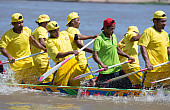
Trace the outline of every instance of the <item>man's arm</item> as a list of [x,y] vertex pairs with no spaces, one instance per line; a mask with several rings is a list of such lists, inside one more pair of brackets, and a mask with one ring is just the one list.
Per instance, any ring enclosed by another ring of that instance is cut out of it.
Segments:
[[[81,43],[81,40],[74,40],[74,41],[78,48],[80,48],[84,47],[84,44]],[[89,53],[92,53],[93,50],[90,48],[87,47],[83,50]]]
[[46,51],[46,47],[45,49],[39,42],[35,40],[33,36],[31,34],[29,41],[30,39],[30,43],[34,45],[36,47],[45,51]]
[[93,51],[92,54],[93,52],[93,57],[94,61],[100,65],[101,65],[102,68],[104,68],[104,70],[108,70],[108,66],[104,65],[99,58],[97,54],[99,52],[97,51]]
[[127,54],[122,51],[118,46],[117,49],[118,55],[120,55],[128,58],[128,60],[132,60],[131,64],[133,62],[135,62],[135,58],[131,57]]
[[79,34],[75,34],[74,40],[82,40],[93,39],[97,37],[98,36],[100,35],[98,34],[93,36],[83,35]]
[[145,46],[141,46],[141,48],[142,56],[146,64],[146,66],[148,69],[149,70],[153,70],[153,65],[151,65],[151,64],[148,57],[147,51]]
[[57,54],[56,58],[62,58],[67,56],[71,54],[79,55],[78,54],[80,53],[76,50],[74,51],[65,52],[59,53]]
[[44,38],[39,38],[39,42],[42,46],[46,48],[46,44]]
[[0,50],[2,54],[3,55],[8,58],[8,59],[10,63],[14,63],[15,61],[15,59],[7,52],[5,48],[1,47]]
[[140,39],[141,35],[137,35],[139,36],[133,36],[130,41],[132,42],[137,41]]

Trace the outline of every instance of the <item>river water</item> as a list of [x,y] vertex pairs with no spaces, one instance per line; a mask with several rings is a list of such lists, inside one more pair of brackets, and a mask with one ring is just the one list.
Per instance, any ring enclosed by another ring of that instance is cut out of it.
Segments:
[[[33,30],[38,27],[35,22],[40,14],[48,14],[52,20],[56,20],[60,26],[60,30],[66,30],[67,16],[70,13],[74,11],[79,13],[81,24],[79,29],[81,33],[87,35],[91,35],[100,34],[103,22],[103,20],[110,17],[115,19],[116,23],[116,28],[115,33],[118,39],[118,43],[123,37],[123,36],[127,30],[128,26],[134,25],[138,27],[141,35],[145,28],[147,28],[153,25],[151,20],[155,11],[160,10],[164,10],[169,20],[170,16],[170,5],[155,5],[133,4],[119,4],[97,3],[89,3],[69,2],[35,1],[0,1],[0,37],[8,30],[13,27],[10,25],[11,19],[11,14],[18,12],[23,14],[25,26],[27,26]],[[9,87],[5,85],[5,79],[1,78],[0,81],[0,110],[51,110],[56,109],[71,110],[96,110],[94,109],[103,110],[103,109],[110,110],[142,110],[146,109],[151,110],[169,110],[170,104],[170,95],[164,96],[162,92],[156,96],[132,97],[85,97],[67,96],[66,94],[54,93],[46,93],[38,91],[32,90],[22,89],[15,87]],[[96,63],[91,59],[89,59],[88,62],[93,70],[95,70],[98,68]],[[165,29],[170,34],[170,23],[167,19],[167,25]],[[140,54],[139,58],[141,67],[144,68],[144,62]],[[0,55],[0,61],[6,61],[6,58]],[[53,68],[54,62],[50,60],[50,63]],[[6,70],[10,71],[7,67],[7,65],[4,66]],[[88,40],[83,42],[86,44],[91,40]],[[86,54],[87,58],[91,54]],[[91,48],[94,45],[90,45]]]

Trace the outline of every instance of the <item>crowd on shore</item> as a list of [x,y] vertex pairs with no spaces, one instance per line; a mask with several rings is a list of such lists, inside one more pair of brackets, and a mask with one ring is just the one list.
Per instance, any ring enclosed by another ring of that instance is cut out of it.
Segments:
[[[116,25],[116,21],[112,18],[108,18],[103,21],[103,26],[101,29],[101,34],[91,35],[93,36],[86,35],[82,35],[79,30],[80,21],[78,12],[74,12],[70,13],[67,17],[68,21],[65,26],[69,27],[64,31],[60,31],[60,27],[57,21],[51,21],[49,16],[45,14],[39,15],[38,19],[36,22],[38,26],[32,33],[28,27],[24,27],[24,21],[23,17],[21,13],[14,13],[11,17],[13,28],[12,28],[4,33],[0,41],[0,50],[2,54],[7,58],[9,62],[9,66],[14,72],[14,78],[17,83],[22,84],[41,84],[61,86],[81,86],[80,82],[86,80],[88,81],[88,86],[104,87],[109,88],[144,88],[156,87],[157,83],[153,84],[151,82],[162,79],[170,77],[170,65],[168,61],[168,56],[170,52],[168,33],[163,30],[165,28],[167,17],[163,11],[160,10],[155,12],[152,21],[154,25],[148,28],[139,36],[139,29],[135,26],[129,26],[126,33],[124,34],[124,38],[117,44],[117,38],[114,32]],[[98,64],[99,68],[104,70],[99,72],[99,75],[96,80],[93,75],[89,75],[84,78],[79,79],[75,80],[74,77],[90,72],[86,57],[85,56],[85,52],[91,53],[95,62]],[[51,69],[49,62],[49,56],[56,64],[56,65],[68,59],[70,59],[62,65],[55,72],[50,74],[45,80],[39,82],[39,78],[45,73]],[[141,68],[140,68],[138,56],[141,52],[147,69],[147,71],[140,72]],[[78,51],[85,46],[82,41],[89,39],[94,39],[93,49],[87,47],[82,51]],[[114,78],[131,73],[136,71],[140,71],[135,74],[123,78],[115,81],[109,81],[109,83],[104,83],[107,81]],[[160,83],[162,86],[167,87],[170,85],[170,81],[166,80]],[[34,56],[19,60],[15,61],[16,59],[31,55],[32,54],[40,53],[41,51],[42,53]],[[116,65],[128,61],[131,63],[126,63],[121,65],[110,68],[109,66]],[[159,65],[166,62],[166,64],[159,66],[155,68],[155,66]],[[70,57],[73,53],[76,57],[70,58]],[[138,52],[138,46],[140,46],[140,52]]]

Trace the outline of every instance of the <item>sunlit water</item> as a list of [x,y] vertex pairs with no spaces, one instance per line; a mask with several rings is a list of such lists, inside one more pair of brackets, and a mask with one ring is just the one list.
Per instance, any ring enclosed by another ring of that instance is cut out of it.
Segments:
[[[67,16],[70,12],[74,11],[79,12],[81,21],[80,30],[82,34],[90,35],[99,34],[101,33],[102,24],[104,19],[111,17],[116,20],[116,28],[115,33],[118,39],[118,43],[122,39],[124,34],[127,30],[128,26],[132,25],[136,25],[139,29],[141,34],[147,28],[153,25],[151,20],[154,12],[158,10],[162,10],[166,12],[168,19],[170,18],[170,5],[150,5],[128,4],[113,4],[91,3],[63,2],[31,1],[0,1],[0,36],[1,36],[8,30],[12,27],[10,24],[11,21],[10,18],[13,13],[18,12],[22,13],[24,17],[25,26],[27,26],[33,30],[38,27],[35,22],[40,14],[48,14],[52,20],[57,20],[60,26],[60,30],[66,30]],[[50,110],[57,109],[88,110],[92,110],[96,109],[101,110],[138,110],[142,110],[146,109],[151,110],[169,110],[170,105],[170,93],[165,92],[163,89],[159,89],[157,95],[152,95],[146,94],[146,91],[144,89],[142,94],[145,94],[145,96],[142,95],[138,97],[128,96],[130,97],[120,97],[92,96],[68,96],[67,94],[43,92],[35,90],[22,89],[18,87],[10,87],[6,85],[6,80],[7,82],[9,78],[14,84],[15,82],[11,79],[12,71],[6,67],[8,66],[4,64],[6,71],[6,75],[0,75],[0,110],[10,110],[8,109],[17,110]],[[91,59],[89,59],[88,62],[93,70],[95,70],[98,68],[96,63]],[[170,31],[170,23],[167,19],[167,25],[165,29],[169,34]],[[139,58],[141,67],[144,68],[144,62],[140,54]],[[0,55],[0,61],[6,61],[6,58]],[[54,61],[50,60],[51,67],[55,66],[54,65]],[[86,57],[91,56],[87,52]],[[85,44],[91,40],[86,40]],[[94,45],[90,45],[91,48]]]

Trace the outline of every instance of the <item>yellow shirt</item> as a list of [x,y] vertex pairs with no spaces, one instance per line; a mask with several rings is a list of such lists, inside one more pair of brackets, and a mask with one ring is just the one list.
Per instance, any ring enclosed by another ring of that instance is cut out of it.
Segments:
[[59,34],[59,37],[55,38],[48,38],[47,43],[46,45],[48,54],[52,59],[55,63],[61,62],[62,61],[69,57],[70,55],[67,56],[62,58],[56,58],[57,54],[60,53],[64,52],[73,51],[70,41],[69,36],[72,34],[69,34],[69,33],[65,31],[61,31]]
[[[49,66],[48,58],[48,54],[46,53],[42,53],[44,54],[37,55],[33,57],[34,63],[36,67],[43,68],[47,68],[45,67]],[[39,38],[43,38],[46,44],[48,37],[48,32],[44,27],[40,26],[38,28],[34,30],[32,34],[36,41],[37,40],[39,43]],[[44,51],[44,50],[38,48],[32,45],[31,46],[31,53],[33,54],[38,53]]]
[[[29,38],[31,34],[31,30],[27,27],[24,27],[23,30],[24,31],[20,34],[13,32],[13,28],[9,30],[6,32],[5,33],[2,37],[0,43],[0,47],[1,47],[5,48],[10,55],[16,59],[19,58],[24,57],[30,55],[31,55],[30,49]],[[32,66],[33,66],[33,62],[32,57],[27,58],[22,60],[17,61],[14,63],[9,63],[9,67],[14,71],[15,71],[28,68]]]
[[[44,27],[40,26],[34,30],[32,34],[36,41],[37,40],[39,43],[39,38],[41,38],[45,39],[45,44],[48,38],[48,32]],[[32,54],[40,52],[44,51],[43,50],[35,47],[36,46],[31,46],[31,52]]]
[[[119,42],[118,47],[124,52],[134,58],[135,58],[135,62],[131,64],[129,63],[122,65],[122,69],[124,70],[133,68],[140,67],[139,63],[138,54],[138,44],[137,46],[138,41],[130,42],[132,41],[130,41],[133,36],[137,36],[138,35],[134,32],[127,32],[124,36],[124,38]],[[119,55],[120,62],[123,62],[128,61],[128,58],[124,57]]]
[[[167,48],[168,46],[169,48],[169,42],[168,33],[163,30],[161,31],[163,32],[159,32],[157,31],[152,27],[150,27],[146,29],[143,33],[139,41],[138,40],[138,45],[145,46],[147,51],[149,60],[152,65],[157,65],[168,61]],[[153,69],[152,72],[163,72],[164,70],[165,69],[160,69],[160,67]]]
[[[79,65],[86,65],[87,64],[87,60],[85,56],[85,52],[83,51],[81,51],[78,56],[75,57],[78,62]],[[72,34],[81,34],[79,30],[76,28],[72,27],[68,27],[68,29],[66,31]],[[79,50],[79,48],[77,46],[74,41],[74,36],[70,36],[70,40],[73,48],[73,50]],[[83,44],[83,40],[81,40],[82,45]]]

